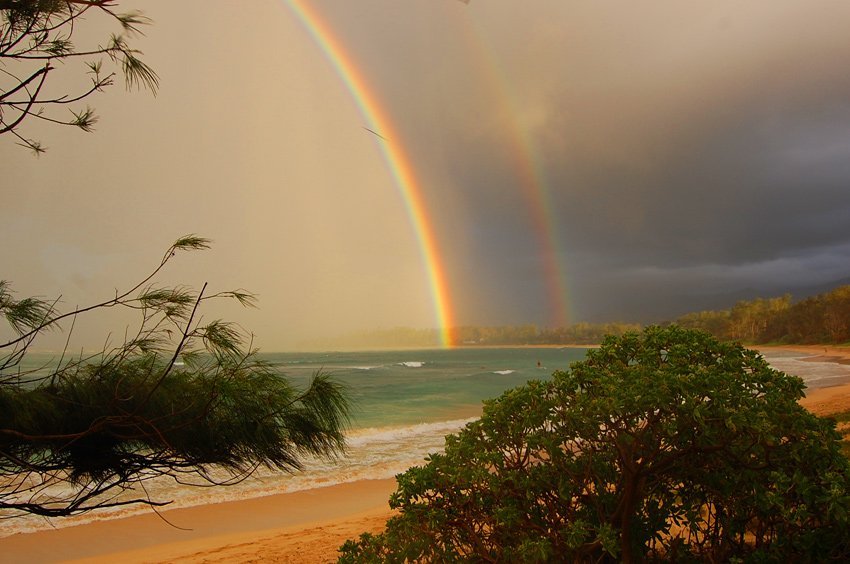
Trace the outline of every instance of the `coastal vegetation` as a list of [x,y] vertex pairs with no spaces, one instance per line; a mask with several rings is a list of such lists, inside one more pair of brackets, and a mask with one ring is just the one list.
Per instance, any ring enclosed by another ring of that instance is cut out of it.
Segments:
[[[169,502],[150,498],[143,482],[155,478],[169,478],[185,485],[223,485],[239,482],[261,466],[287,471],[301,469],[305,455],[332,458],[343,451],[349,406],[343,386],[318,373],[304,390],[295,388],[272,367],[257,359],[249,337],[234,324],[219,320],[201,322],[201,309],[211,301],[234,300],[247,307],[254,304],[254,296],[242,290],[208,293],[206,284],[198,292],[186,287],[157,286],[156,277],[178,252],[208,248],[208,240],[191,235],[174,242],[152,273],[129,289],[93,305],[61,313],[56,302],[33,298],[16,299],[8,283],[0,280],[0,313],[9,324],[0,344],[0,511],[4,518],[27,513],[52,517],[72,515],[94,509],[140,503],[158,507]],[[126,340],[90,355],[62,353],[54,364],[27,368],[28,350],[45,332],[66,330],[69,341],[79,317],[106,310],[122,310],[138,316],[135,328],[128,328]]]
[[[542,328],[534,324],[491,326],[462,326],[449,329],[452,343],[460,347],[493,346],[565,345],[587,345],[600,343],[606,335],[621,335],[626,332],[640,330],[641,324],[616,322],[606,323],[591,323],[581,322],[564,327],[554,328]],[[336,338],[325,338],[301,343],[302,348],[314,350],[339,350],[435,348],[441,346],[441,332],[435,329],[420,329],[404,327],[390,329],[367,331],[349,334]]]
[[509,345],[513,344],[532,345],[547,345],[570,344],[582,345],[599,343],[607,335],[621,335],[627,332],[639,330],[642,326],[632,323],[613,322],[607,323],[591,323],[581,322],[564,327],[552,328],[539,328],[534,325],[492,327],[460,327],[452,331],[455,341],[461,345]]
[[[30,121],[71,127],[88,132],[93,130],[98,118],[91,106],[82,106],[83,101],[113,84],[117,73],[108,69],[113,66],[124,75],[127,87],[143,87],[155,92],[158,85],[158,75],[140,59],[141,52],[131,46],[130,41],[149,20],[139,12],[118,13],[115,0],[0,0],[0,90],[0,134],[6,134],[38,155],[46,150],[42,142],[22,131]],[[112,25],[117,30],[100,43],[94,42],[89,35],[84,43],[76,43],[80,35],[81,23],[88,19],[87,28],[92,29],[91,20]],[[53,86],[54,82],[61,85],[57,91]],[[65,75],[64,81],[59,79],[59,75]]]
[[768,299],[760,298],[749,301],[740,301],[730,309],[715,311],[704,311],[683,316],[676,320],[677,324],[683,327],[706,330],[720,339],[734,340],[750,343],[809,344],[838,344],[850,342],[850,286],[841,286],[830,291],[804,299],[795,303],[790,295]]
[[482,417],[446,439],[445,453],[429,455],[424,465],[400,474],[389,505],[398,511],[381,534],[364,534],[342,546],[340,562],[481,561],[735,561],[843,560],[850,557],[850,466],[841,452],[834,421],[816,417],[798,404],[805,388],[801,379],[773,370],[760,355],[737,344],[720,342],[706,333],[673,326],[608,338],[568,372],[556,372],[550,382],[532,381],[485,403]]
[[[850,343],[850,286],[840,286],[830,291],[797,301],[789,294],[777,297],[738,301],[730,309],[689,313],[663,325],[675,324],[681,327],[706,331],[719,339],[755,344],[837,344]],[[602,323],[579,322],[563,327],[545,328],[532,324],[492,326],[464,326],[448,329],[453,345],[460,347],[493,346],[575,345],[596,345],[609,335],[617,336],[643,329],[642,323],[620,322]],[[394,349],[440,347],[441,335],[439,330],[398,327],[390,329],[367,331],[301,343],[302,348],[320,350],[365,349]]]
[[850,410],[845,410],[835,413],[829,414],[830,418],[836,421],[837,429],[842,438],[841,447],[846,457],[850,458]]

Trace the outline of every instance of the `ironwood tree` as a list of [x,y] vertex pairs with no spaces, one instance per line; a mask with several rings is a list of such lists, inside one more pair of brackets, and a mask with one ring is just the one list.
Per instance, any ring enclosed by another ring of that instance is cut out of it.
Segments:
[[[190,235],[175,241],[149,276],[125,291],[86,307],[60,313],[56,302],[35,298],[17,299],[6,281],[0,281],[0,314],[9,323],[0,347],[0,518],[27,513],[52,517],[65,516],[100,508],[137,503],[159,506],[169,502],[147,495],[144,483],[153,478],[170,478],[184,484],[226,484],[240,481],[261,466],[286,471],[301,469],[305,455],[332,458],[343,451],[349,406],[343,387],[326,376],[318,373],[306,389],[297,389],[273,367],[259,360],[249,338],[238,326],[219,320],[200,322],[200,309],[212,300],[232,299],[251,307],[255,296],[241,290],[209,293],[206,284],[198,292],[186,287],[164,287],[155,283],[163,268],[178,252],[208,248],[208,240]],[[69,355],[67,351],[41,366],[28,362],[33,344],[48,331],[66,331],[70,338],[76,319],[104,309],[125,309],[139,317],[124,341],[93,354]]]
[[[93,108],[83,104],[89,97],[111,85],[120,69],[128,88],[145,87],[155,93],[158,85],[157,73],[140,59],[141,52],[131,46],[131,40],[149,20],[140,12],[118,12],[115,0],[0,0],[0,134],[10,134],[19,144],[39,154],[46,149],[42,143],[23,132],[25,124],[31,120],[78,128],[90,132],[98,120]],[[92,30],[111,24],[115,31],[95,42],[78,45],[74,42],[85,22],[86,29]],[[72,86],[66,81],[54,88],[51,78],[60,73],[74,81]]]

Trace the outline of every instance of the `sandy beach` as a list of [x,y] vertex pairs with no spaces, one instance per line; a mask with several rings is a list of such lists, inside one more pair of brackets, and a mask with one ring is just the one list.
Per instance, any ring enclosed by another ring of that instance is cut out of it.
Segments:
[[[182,563],[253,562],[320,563],[336,561],[338,547],[348,538],[355,538],[363,531],[380,532],[391,513],[386,501],[395,488],[394,479],[363,481],[259,498],[162,511],[163,515],[174,527],[152,512],[130,517],[0,538],[0,562],[30,563],[67,562],[107,563],[176,562]],[[819,416],[850,409],[850,383],[809,390],[801,404]],[[779,350],[807,353],[810,361],[850,364],[850,349],[843,347],[795,346],[791,347],[759,347],[762,353]]]
[[[806,397],[800,401],[801,405],[818,415],[824,416],[834,413],[850,410],[850,382],[841,385],[819,388],[814,388],[806,390]],[[810,354],[804,360],[812,362],[832,362],[840,364],[850,365],[850,348],[846,347],[825,345],[791,345],[787,346],[759,346],[758,350],[764,354],[768,354],[772,351],[788,351]]]
[[205,562],[270,562],[315,563],[335,561],[337,548],[348,538],[354,538],[364,531],[379,532],[391,513],[386,502],[395,487],[395,480],[366,480],[352,483],[259,498],[164,511],[163,515],[174,527],[152,512],[130,517],[0,538],[0,563],[21,563],[74,562],[78,563]]

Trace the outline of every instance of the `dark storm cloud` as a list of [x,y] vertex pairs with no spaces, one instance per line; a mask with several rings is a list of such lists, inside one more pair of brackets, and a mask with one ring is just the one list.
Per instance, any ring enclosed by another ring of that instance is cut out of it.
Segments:
[[[850,190],[850,113],[844,113],[828,123],[806,115],[764,114],[754,107],[743,121],[677,147],[653,147],[658,162],[642,169],[617,170],[612,167],[584,165],[577,170],[559,171],[553,183],[568,188],[557,191],[559,212],[568,240],[578,245],[578,250],[598,253],[628,264],[666,265],[712,263],[732,265],[775,258],[788,254],[837,244],[850,240]],[[847,133],[844,147],[838,138],[825,154],[818,153],[810,139],[814,130],[827,139],[836,129]],[[768,124],[783,121],[781,129]]]
[[[606,36],[580,56],[565,52],[524,52],[540,74],[514,68],[517,90],[539,90],[521,101],[517,111],[537,110],[543,117],[532,129],[548,180],[555,229],[570,276],[578,315],[590,318],[628,318],[657,319],[699,307],[728,307],[732,298],[755,292],[780,292],[836,280],[850,274],[845,258],[850,241],[850,85],[845,67],[850,45],[829,20],[845,10],[827,3],[804,24],[791,12],[761,20],[752,16],[725,18],[699,38],[699,21],[685,22],[684,28],[694,30],[695,40],[658,22],[642,22],[651,32],[635,49]],[[540,285],[529,284],[526,273],[544,271],[527,202],[511,157],[510,130],[484,135],[500,108],[499,101],[479,96],[461,131],[443,140],[443,153],[457,155],[451,166],[456,200],[460,198],[477,245],[465,260],[479,265],[476,286],[491,283],[495,271],[502,289],[490,293],[525,301],[528,310],[542,310]],[[418,146],[419,159],[428,162],[428,149]],[[662,45],[672,34],[682,42]],[[739,28],[728,38],[729,26]]]

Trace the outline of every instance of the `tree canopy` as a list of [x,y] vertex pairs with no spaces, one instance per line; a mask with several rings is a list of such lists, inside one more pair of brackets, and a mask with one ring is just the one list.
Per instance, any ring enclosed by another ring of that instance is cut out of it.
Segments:
[[[211,300],[232,299],[250,307],[255,297],[242,290],[208,293],[206,285],[198,292],[186,287],[163,287],[155,283],[164,266],[180,251],[208,248],[208,240],[190,235],[175,242],[166,252],[157,268],[138,284],[102,302],[62,314],[53,302],[35,298],[16,299],[7,282],[0,282],[0,312],[10,327],[0,345],[0,518],[29,513],[47,516],[64,516],[105,507],[137,503],[162,506],[168,501],[149,498],[142,482],[157,477],[169,477],[184,484],[219,484],[240,481],[262,465],[287,471],[300,468],[305,454],[331,458],[343,451],[349,406],[342,386],[318,373],[306,389],[297,389],[273,368],[257,358],[250,337],[233,324],[219,320],[201,323],[199,310]],[[47,330],[72,332],[76,318],[105,307],[123,309],[138,314],[138,322],[124,342],[90,355],[69,356],[66,350],[52,366],[23,369],[30,347]],[[217,478],[220,467],[229,471],[226,479]]]
[[739,301],[731,309],[716,311],[703,311],[682,316],[675,322],[680,326],[708,331],[719,338],[739,340],[752,343],[767,343],[771,342],[807,344],[824,343],[842,344],[850,342],[850,286],[845,285],[794,303],[790,295],[767,299],[759,298],[749,301]]
[[576,561],[581,562],[658,560],[691,561],[820,561],[850,558],[850,488],[847,459],[840,454],[834,423],[810,414],[797,403],[805,387],[801,380],[772,369],[756,352],[719,342],[707,334],[671,326],[611,337],[568,372],[555,372],[551,381],[532,381],[485,403],[483,416],[446,440],[445,450],[397,477],[398,487],[389,504],[398,511],[380,535],[365,534],[341,547],[341,562],[467,561],[488,562]]
[[[92,107],[80,105],[85,99],[113,84],[116,72],[104,69],[104,63],[120,68],[128,87],[146,87],[155,92],[158,85],[158,78],[155,72],[138,57],[142,54],[130,44],[131,38],[140,33],[140,27],[149,21],[141,12],[118,13],[115,0],[0,0],[0,134],[9,134],[17,139],[18,143],[38,154],[46,150],[41,142],[22,133],[23,126],[29,119],[79,128],[84,131],[91,131],[98,119]],[[109,34],[102,43],[78,46],[73,40],[85,19],[105,19],[113,23],[117,32]],[[60,71],[75,77],[77,87],[62,86],[70,91],[52,89],[49,78]]]

